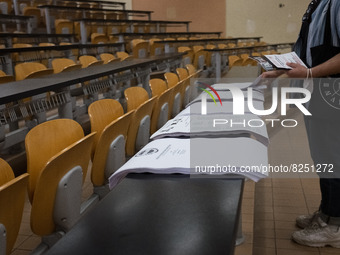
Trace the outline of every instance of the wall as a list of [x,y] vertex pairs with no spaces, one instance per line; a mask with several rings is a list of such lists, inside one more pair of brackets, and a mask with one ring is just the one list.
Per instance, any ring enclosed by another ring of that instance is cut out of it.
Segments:
[[[132,0],[132,7],[136,10],[149,10],[153,11],[152,16],[152,20],[187,21],[193,21],[190,25],[190,31],[195,32],[203,32],[210,31],[215,32],[219,31],[224,32],[226,25],[225,13],[226,7],[226,0],[214,0],[210,1],[202,0]],[[185,32],[184,28],[173,28],[167,31],[180,31]]]
[[[227,19],[226,24],[226,34],[232,36],[264,36],[263,40],[270,43],[291,42],[295,42],[299,32],[301,24],[301,19],[310,1],[311,0],[226,0],[226,15]],[[280,4],[284,5],[280,9]]]
[[127,10],[132,10],[132,2],[131,1],[133,0],[107,0],[105,1],[118,2],[124,2],[127,4],[125,6]]
[[[191,31],[224,31],[223,36],[263,36],[263,40],[270,43],[291,42],[295,42],[298,35],[301,23],[301,19],[310,1],[311,0],[207,0],[132,0],[132,9],[149,10],[153,10],[152,19],[157,20],[167,20],[192,21],[190,28]],[[184,31],[183,27],[181,30],[174,31]]]

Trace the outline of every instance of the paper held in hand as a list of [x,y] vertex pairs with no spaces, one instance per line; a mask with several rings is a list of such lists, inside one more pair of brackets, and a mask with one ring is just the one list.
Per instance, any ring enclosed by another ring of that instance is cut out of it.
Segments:
[[302,65],[307,68],[307,67],[295,52],[288,52],[290,53],[280,54],[265,55],[261,57],[249,57],[255,60],[267,71],[278,69],[284,69],[286,70],[293,69],[286,64],[289,63],[296,63]]

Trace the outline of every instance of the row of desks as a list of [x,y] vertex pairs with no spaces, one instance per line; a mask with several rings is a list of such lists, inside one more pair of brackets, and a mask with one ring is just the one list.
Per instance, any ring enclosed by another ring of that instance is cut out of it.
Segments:
[[[105,80],[99,80],[98,84],[94,82],[80,88],[82,94],[98,93],[103,89],[110,89],[115,90],[115,84],[120,82],[127,81],[135,78],[139,79],[141,84],[149,91],[148,83],[150,74],[152,70],[169,70],[178,67],[181,62],[182,54],[174,53],[176,54],[165,54],[161,56],[146,58],[148,59],[135,59],[128,61],[110,63],[105,65],[95,66],[80,70],[50,75],[45,76],[38,78],[0,84],[0,140],[5,137],[5,130],[1,128],[10,123],[26,118],[28,113],[33,112],[39,113],[54,106],[58,108],[59,118],[74,118],[71,98],[73,93],[69,86],[77,84],[83,84],[88,81],[92,81],[98,78],[105,77],[112,77]],[[18,100],[42,94],[45,96],[26,102],[18,102]],[[56,95],[52,95],[48,98],[43,93],[54,91]],[[10,107],[5,107],[5,104],[13,102]],[[10,142],[7,146],[14,143]],[[77,89],[76,96],[79,92]]]
[[276,50],[281,49],[288,49],[292,50],[294,43],[282,43],[278,44],[271,44],[256,46],[243,47],[239,47],[224,49],[206,49],[204,50],[215,54],[215,70],[216,68],[215,74],[215,78],[220,79],[221,77],[221,60],[222,54],[233,54],[237,55],[239,54],[246,53],[250,55],[254,52],[272,50],[278,51]]
[[17,30],[20,31],[21,31],[21,24],[24,24],[26,27],[27,33],[31,33],[33,28],[32,25],[33,16],[16,15],[2,14],[0,14],[0,21],[2,25],[2,31],[6,32],[7,31],[7,27],[6,24],[16,24]]
[[0,85],[1,92],[0,97],[0,105],[4,104],[46,92],[51,91],[57,91],[71,85],[76,84],[117,73],[136,68],[150,69],[154,66],[163,62],[175,60],[181,58],[183,54],[179,53],[171,53],[155,57],[151,57],[146,59],[135,59],[127,61],[110,63],[105,65],[89,67],[89,68],[68,72],[50,75],[39,78],[19,81],[3,84]]
[[143,255],[205,255],[209,254],[220,255],[234,255],[235,242],[240,211],[244,179],[240,178],[191,178],[186,175],[164,175],[142,174],[130,174],[113,190],[97,204],[95,208],[86,215],[63,237],[48,251],[45,255],[74,254],[90,255],[95,254],[132,255],[136,254]]
[[124,51],[124,43],[108,43],[106,44],[73,44],[67,45],[45,46],[40,46],[17,48],[8,48],[0,49],[0,59],[3,66],[3,70],[6,74],[10,75],[14,74],[13,69],[12,53],[21,53],[28,52],[35,53],[33,55],[34,59],[27,59],[24,61],[40,61],[51,55],[49,53],[57,52],[61,53],[59,57],[73,58],[72,57],[79,57],[77,56],[73,56],[72,50],[79,50],[81,55],[91,54],[98,55],[104,52],[111,52]]
[[187,255],[226,254],[233,255],[234,251],[239,219],[240,215],[244,178],[237,176],[217,178],[209,176],[193,176],[177,174],[135,174],[130,173],[91,211],[86,215],[62,238],[48,251],[46,255],[65,254],[103,254],[128,255],[132,254],[151,255],[172,255],[183,254]]
[[[73,20],[76,21],[80,23],[80,31],[81,43],[85,44],[88,42],[87,33],[87,26],[90,26],[94,24],[99,26],[99,25],[118,24],[116,25],[127,24],[129,27],[128,31],[133,32],[134,30],[134,25],[147,24],[149,25],[152,24],[156,26],[156,31],[153,32],[159,33],[163,32],[164,34],[164,31],[162,31],[162,26],[175,25],[185,26],[186,30],[186,32],[189,32],[189,25],[192,21],[176,21],[154,20],[127,20],[129,19],[123,20],[116,20],[96,19],[92,19],[84,18],[82,19],[77,19]],[[47,32],[51,31],[52,30],[48,28]],[[118,34],[114,34],[112,35],[116,35]]]

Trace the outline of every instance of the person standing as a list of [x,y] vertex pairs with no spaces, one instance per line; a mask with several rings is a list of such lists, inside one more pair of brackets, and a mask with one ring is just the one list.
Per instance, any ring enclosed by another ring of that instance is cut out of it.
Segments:
[[300,244],[315,247],[322,247],[329,245],[336,248],[340,248],[340,108],[331,102],[338,100],[340,107],[340,82],[336,84],[334,79],[330,80],[330,85],[333,90],[329,94],[333,96],[329,102],[322,96],[323,81],[328,77],[340,77],[340,0],[313,0],[310,3],[306,12],[303,16],[301,29],[294,50],[308,67],[293,63],[288,64],[292,69],[288,71],[279,70],[266,72],[262,74],[262,78],[275,78],[283,74],[291,78],[304,78],[308,77],[319,78],[323,79],[314,80],[314,88],[309,106],[312,116],[305,117],[306,128],[311,154],[315,167],[327,166],[326,173],[319,173],[320,182],[321,200],[320,206],[318,211],[311,215],[304,215],[297,217],[296,224],[303,230],[295,231],[292,235],[292,239]]

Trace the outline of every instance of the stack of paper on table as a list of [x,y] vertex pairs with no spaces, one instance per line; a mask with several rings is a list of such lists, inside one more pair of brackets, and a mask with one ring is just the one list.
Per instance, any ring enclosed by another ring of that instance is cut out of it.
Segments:
[[267,156],[267,147],[254,139],[241,137],[242,138],[195,138],[189,139],[167,138],[155,140],[148,144],[112,175],[109,177],[110,190],[121,181],[120,180],[130,173],[142,173],[146,172],[160,174],[174,174],[174,173],[198,175],[206,174],[211,175],[237,174],[256,181],[267,176],[268,157]]
[[152,135],[150,139],[158,139],[168,137],[207,137],[228,137],[238,135],[238,136],[247,135],[252,135],[260,142],[267,146],[269,142],[266,125],[257,115],[249,114],[242,115],[222,114],[211,114],[207,115],[180,115],[170,120],[161,128]]
[[[216,91],[220,97],[223,105],[224,102],[228,102],[233,101],[233,97],[232,93],[228,90],[216,90]],[[190,106],[190,105],[198,102],[202,102],[202,97],[206,97],[207,102],[214,102],[214,100],[204,92],[202,92],[199,96],[189,103],[188,106]],[[260,101],[264,102],[264,97],[263,92],[255,90],[253,90],[253,96],[252,94],[253,102]],[[245,101],[248,101],[248,92],[242,90],[242,91],[244,98]],[[217,103],[219,103],[218,99],[216,98],[214,98]]]
[[[218,103],[215,104],[213,101],[207,101],[207,115],[218,114],[232,114],[233,112],[233,102],[231,101],[223,101],[222,106]],[[200,100],[197,100],[189,105],[189,106],[179,113],[178,116],[185,115],[201,115],[202,113],[202,105]],[[252,106],[257,110],[264,110],[264,105],[263,101],[256,101],[254,100]],[[249,102],[245,101],[244,106],[244,110],[245,114],[251,114],[251,111],[249,110],[248,103]]]
[[[253,89],[258,91],[262,91],[263,89],[267,88],[267,85],[261,83],[262,79],[261,76],[259,76],[252,82],[241,82],[223,83],[219,83],[211,85],[216,91],[221,91],[226,90],[226,87],[229,86],[233,86],[245,91],[249,88],[251,87]],[[228,80],[234,80],[229,78]]]

